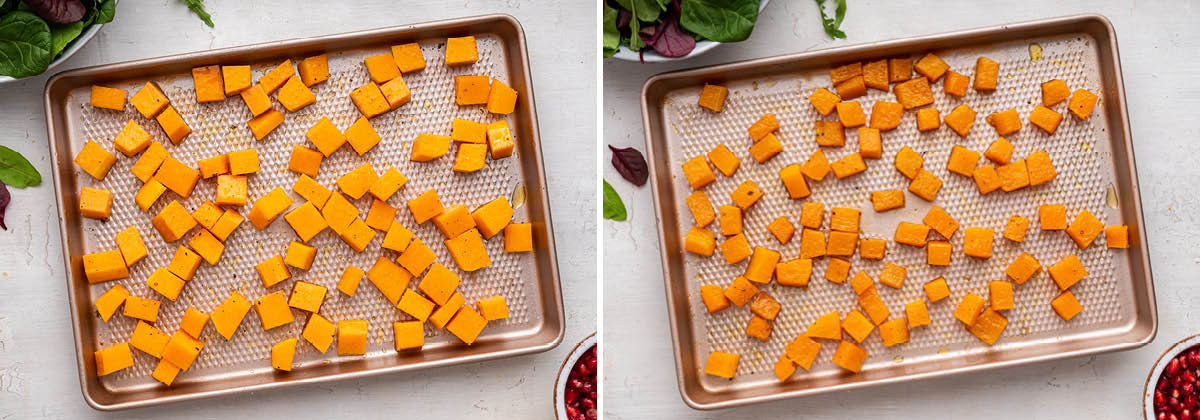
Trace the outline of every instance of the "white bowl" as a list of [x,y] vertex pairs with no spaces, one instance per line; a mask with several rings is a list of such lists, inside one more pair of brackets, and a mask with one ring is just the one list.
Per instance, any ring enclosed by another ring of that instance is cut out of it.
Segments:
[[[77,52],[95,36],[104,24],[93,24],[88,27],[76,38],[70,42],[57,58],[53,60],[42,74],[47,74],[56,67],[67,60]],[[0,75],[0,84],[15,81],[19,79],[8,76]],[[25,78],[32,78],[38,76],[34,75]]]
[[[562,398],[565,394],[565,390],[569,375],[575,364],[587,350],[596,345],[597,341],[596,333],[593,333],[581,341],[572,349],[568,356],[560,367],[555,383],[554,394],[555,418],[559,420],[565,420],[568,418],[565,411],[565,402]],[[596,387],[599,386],[598,380]],[[599,362],[596,367],[599,368]]]
[[[639,53],[628,48],[624,45],[620,46],[618,50],[611,58],[615,58],[620,60],[637,62],[641,61],[655,63],[682,60],[698,56],[722,44],[721,42],[707,40],[697,41],[695,48],[687,55],[680,57],[666,57],[659,54],[651,48],[647,49],[644,54],[639,55]],[[759,9],[759,18],[769,2],[769,0],[760,0]],[[760,20],[756,20],[756,26]]]
[[1197,334],[1180,341],[1168,348],[1159,358],[1150,372],[1148,377],[1144,386],[1143,396],[1144,418],[1147,420],[1151,420],[1155,419],[1153,403],[1153,396],[1156,386],[1167,363],[1180,353],[1191,348],[1196,345],[1200,344],[1200,334]]

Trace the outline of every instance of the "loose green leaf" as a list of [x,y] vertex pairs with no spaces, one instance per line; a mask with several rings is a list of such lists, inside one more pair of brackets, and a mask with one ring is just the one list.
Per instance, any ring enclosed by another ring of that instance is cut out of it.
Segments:
[[603,214],[604,218],[616,221],[625,221],[627,218],[627,212],[622,200],[613,187],[605,180],[603,180]]
[[36,75],[45,71],[52,59],[52,45],[50,28],[45,21],[33,13],[25,11],[15,11],[0,17],[0,74],[17,78]]
[[203,0],[184,0],[186,3],[188,8],[194,13],[209,27],[214,27],[211,17],[206,11],[204,7]]
[[110,22],[114,19],[115,15],[116,0],[98,0],[95,6],[96,14],[93,23],[98,24],[105,24]]
[[605,3],[604,8],[603,47],[603,57],[610,57],[618,51],[621,39],[620,31],[617,27],[617,21],[619,12],[614,8]]
[[52,53],[52,57],[57,57],[65,48],[68,44],[79,36],[86,25],[85,21],[82,20],[77,22],[65,25],[61,25],[55,24],[51,25]]
[[616,0],[619,5],[632,13],[635,20],[640,20],[644,22],[656,22],[662,13],[670,2],[670,0]]
[[20,0],[0,0],[0,15],[4,15],[10,11],[15,10]]
[[840,30],[840,26],[845,16],[846,10],[846,0],[832,0],[836,3],[835,16],[832,20],[827,15],[824,8],[824,0],[815,0],[818,6],[823,26],[826,33],[832,38],[839,38],[843,39],[847,37],[844,32]]
[[42,179],[40,174],[26,158],[16,151],[4,146],[0,146],[0,182],[20,188],[39,185]]
[[684,29],[708,39],[719,42],[735,42],[747,39],[750,35],[756,23],[759,6],[759,0],[683,0],[680,7],[681,11],[680,24]]

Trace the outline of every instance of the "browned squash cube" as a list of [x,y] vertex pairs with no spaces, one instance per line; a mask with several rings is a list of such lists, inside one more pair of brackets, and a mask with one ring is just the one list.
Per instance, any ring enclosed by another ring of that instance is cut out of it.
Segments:
[[1020,131],[1021,125],[1020,116],[1014,107],[1004,111],[993,113],[986,117],[986,121],[995,129],[998,135],[1004,136]]
[[894,83],[906,81],[911,78],[912,72],[913,62],[911,58],[906,57],[904,58],[893,58],[888,60],[888,65],[889,69],[888,73],[889,77],[889,83]]
[[830,114],[841,100],[837,95],[824,88],[817,88],[808,98],[809,101],[813,106],[821,115],[826,116]]
[[816,133],[816,141],[819,146],[826,147],[842,147],[845,143],[845,138],[844,127],[842,123],[837,121],[814,121],[814,130]]
[[932,104],[934,99],[929,80],[921,78],[916,78],[896,85],[892,90],[898,102],[906,109],[912,109],[927,105]]
[[725,86],[705,84],[701,92],[698,102],[699,106],[710,110],[714,112],[721,112],[729,90]]
[[862,69],[864,81],[868,88],[884,91],[888,91],[889,87],[888,63],[886,59],[880,59],[882,60],[872,61],[864,65]]
[[1041,105],[1036,105],[1028,116],[1030,123],[1038,127],[1048,134],[1053,134],[1057,128],[1062,119],[1062,114]]
[[928,171],[922,169],[918,172],[917,176],[913,178],[909,185],[908,190],[919,197],[928,201],[934,201],[944,182]]
[[916,114],[917,126],[917,131],[922,132],[931,131],[940,128],[941,118],[938,110],[934,107],[918,109]]
[[979,92],[993,92],[997,88],[999,65],[997,62],[986,57],[979,57],[976,63],[975,72],[974,89]]
[[1098,100],[1098,96],[1085,89],[1077,89],[1072,96],[1068,105],[1070,112],[1080,119],[1085,121],[1089,119],[1094,107]]
[[835,85],[843,82],[852,78],[863,74],[862,64],[859,62],[855,62],[831,68],[830,71],[831,83]]
[[960,137],[965,138],[967,137],[976,117],[976,113],[968,104],[961,104],[953,109],[944,119],[945,124],[957,133]]
[[889,131],[895,129],[900,123],[904,108],[901,104],[883,101],[876,101],[873,105],[869,127],[884,131]]
[[1042,104],[1047,107],[1054,105],[1068,98],[1071,92],[1066,82],[1061,79],[1053,79],[1041,84],[1042,96]]
[[849,128],[862,126],[866,124],[866,116],[859,102],[855,101],[837,103],[836,108],[839,120],[844,127]]
[[953,71],[947,71],[945,74],[944,84],[943,89],[946,94],[962,98],[961,97],[965,96],[971,79],[967,76]]
[[866,87],[864,78],[860,75],[859,75],[837,84],[836,85],[837,94],[844,100],[854,99],[866,95]]
[[950,172],[965,176],[972,176],[978,162],[980,154],[959,145],[953,145],[947,163],[947,168]]

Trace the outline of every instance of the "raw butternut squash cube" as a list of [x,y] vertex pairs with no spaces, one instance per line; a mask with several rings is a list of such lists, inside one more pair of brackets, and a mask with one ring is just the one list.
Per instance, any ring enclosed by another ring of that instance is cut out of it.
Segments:
[[435,225],[446,238],[454,238],[471,229],[476,228],[473,217],[469,213],[464,205],[457,205],[445,209],[444,211],[433,219]]
[[1025,160],[1028,174],[1029,182],[1031,186],[1037,186],[1053,180],[1057,177],[1057,173],[1052,162],[1048,152],[1045,150],[1041,150],[1027,155]]
[[759,188],[755,182],[751,180],[747,180],[738,186],[730,195],[733,202],[740,208],[744,210],[750,207],[758,201],[763,195],[763,191]]
[[1129,240],[1128,225],[1113,225],[1105,228],[1106,243],[1108,248],[1121,249],[1125,249],[1129,248]]
[[699,289],[701,297],[707,309],[708,313],[714,313],[720,311],[729,307],[730,303],[729,299],[724,294],[724,290],[718,286],[709,284],[701,285]]
[[392,220],[385,236],[382,242],[381,247],[385,249],[389,249],[398,252],[403,252],[408,246],[414,236],[414,234],[397,220]]
[[773,329],[773,325],[768,321],[756,315],[749,320],[745,329],[745,333],[749,336],[764,342],[768,341]]
[[835,121],[816,121],[814,124],[814,130],[816,133],[816,141],[819,146],[826,147],[842,147],[845,143],[845,138],[844,127],[841,122]]
[[[364,154],[381,141],[381,138],[377,132],[366,117],[360,117],[344,131],[343,137],[360,156]],[[336,138],[329,134],[328,139],[336,140]],[[334,146],[331,143],[326,146]],[[319,159],[317,165],[319,168]]]
[[740,233],[729,237],[720,244],[722,255],[728,264],[735,264],[750,257],[752,251],[749,244],[744,235]]
[[191,133],[191,129],[173,106],[168,105],[164,111],[158,114],[155,118],[158,123],[164,132],[173,144],[177,145],[186,137]]
[[530,223],[511,223],[504,228],[505,251],[511,253],[518,252],[529,252],[533,250],[533,239],[531,225]]
[[131,295],[127,297],[123,307],[123,314],[124,316],[149,322],[156,322],[161,303],[157,300],[144,298]]
[[850,280],[850,284],[856,295],[861,295],[868,290],[874,288],[875,282],[865,271],[860,271],[853,276]]
[[164,159],[153,178],[174,192],[185,198],[189,197],[196,184],[200,178],[200,172],[169,156]]
[[177,331],[172,335],[163,351],[163,359],[175,366],[183,370],[188,370],[204,347],[204,342],[192,337],[181,331]]
[[179,329],[194,338],[201,338],[203,331],[209,320],[209,315],[192,307],[188,307],[180,321]]
[[301,337],[311,344],[318,352],[324,354],[332,343],[337,325],[316,313],[313,313],[309,318],[302,332]]
[[411,92],[402,76],[398,75],[395,78],[379,86],[380,91],[388,103],[390,109],[394,110],[410,102],[411,98]]
[[831,168],[835,176],[839,179],[843,179],[866,171],[867,167],[861,155],[857,153],[852,153],[832,163]]
[[[893,93],[898,103],[905,109],[913,109],[932,104],[933,102],[933,95],[929,80],[922,78],[915,78],[896,85],[893,89]],[[900,119],[896,118],[897,122]]]
[[306,136],[326,158],[346,143],[346,138],[340,129],[338,129],[327,117],[322,116],[320,120],[306,131]]
[[241,91],[239,94],[247,108],[251,112],[252,116],[257,117],[272,109],[272,103],[267,93],[263,88],[261,84],[256,84]]
[[693,226],[684,238],[684,248],[686,251],[700,255],[711,256],[716,247],[715,238],[712,232],[704,228]]
[[340,278],[337,285],[337,289],[348,296],[354,296],[358,285],[365,274],[362,270],[354,266],[347,266]]
[[292,277],[284,261],[283,256],[277,254],[256,265],[255,269],[263,283],[263,287],[268,288]]
[[993,311],[1010,310],[1014,308],[1013,285],[1011,282],[997,280],[988,282],[990,306]]
[[322,215],[326,222],[326,224],[336,232],[343,230],[353,222],[359,216],[359,212],[356,206],[348,201],[341,193],[330,192],[329,196],[325,203],[321,208]]
[[89,104],[94,107],[109,109],[117,111],[124,111],[126,100],[128,94],[124,89],[113,88],[95,85],[92,85],[89,100]]
[[908,328],[913,328],[932,324],[926,303],[922,300],[918,299],[905,305],[905,312],[908,323]]
[[961,104],[953,109],[944,119],[945,124],[957,133],[960,137],[965,138],[967,137],[976,117],[976,112],[966,104]]
[[88,187],[84,186],[81,189],[79,200],[79,209],[82,216],[95,219],[107,219],[111,211],[113,199],[112,193],[107,190]]
[[974,89],[979,92],[994,92],[997,86],[999,66],[997,62],[986,57],[979,57],[976,62],[975,71]]
[[168,98],[162,92],[154,82],[148,82],[132,96],[129,101],[145,118],[152,119],[165,109],[170,103]]
[[420,194],[416,197],[408,201],[407,205],[418,224],[423,223],[442,213],[444,208],[438,197],[435,189],[430,189]]
[[888,59],[888,67],[889,83],[893,83],[905,81],[910,79],[912,74],[912,69],[913,63],[911,58],[906,57],[904,58],[894,58]]
[[[130,172],[143,182],[149,182],[159,167],[168,155],[168,153],[163,145],[156,141],[150,144],[145,150],[140,157],[130,169]],[[113,162],[115,163],[115,157],[112,157]],[[85,149],[89,147],[85,143]],[[90,174],[92,172],[85,170]]]
[[272,346],[271,355],[271,364],[274,369],[284,371],[291,371],[293,364],[296,345],[298,340],[294,337],[289,337]]
[[232,291],[229,296],[220,303],[213,311],[211,315],[211,321],[218,333],[227,340],[231,339],[236,332],[245,316],[251,307],[251,302],[237,291]]
[[696,191],[686,197],[685,201],[690,211],[697,226],[701,227],[705,227],[715,219],[716,215],[711,203],[706,194],[702,191]]
[[317,249],[299,242],[291,241],[289,244],[284,257],[285,264],[294,267],[306,270],[310,268],[315,258]]
[[1065,321],[1069,321],[1084,309],[1071,291],[1067,290],[1061,293],[1051,301],[1051,305],[1055,312]]
[[959,225],[941,206],[933,205],[924,217],[922,223],[938,233],[943,237],[947,239],[951,238],[958,229]]
[[1078,118],[1085,121],[1089,119],[1094,107],[1098,100],[1098,96],[1085,89],[1077,89],[1073,94],[1068,105],[1068,110]]
[[360,112],[364,117],[369,118],[383,114],[391,109],[390,105],[380,89],[373,81],[368,83],[356,89],[350,93],[350,98]]
[[200,255],[183,245],[179,245],[167,268],[169,271],[185,281],[190,281],[194,276],[203,259]]
[[704,369],[705,374],[716,376],[728,379],[732,379],[735,375],[740,357],[738,354],[729,353],[717,351],[711,351]]
[[890,347],[899,344],[907,343],[910,337],[908,327],[904,318],[894,318],[883,323],[879,326],[880,336],[885,347]]
[[759,291],[751,303],[750,309],[753,314],[768,321],[774,321],[782,308],[781,304],[765,291]]
[[1004,270],[1007,276],[1018,284],[1023,284],[1041,269],[1041,264],[1033,257],[1027,253],[1023,252]]
[[[115,235],[115,240],[123,260],[127,267],[135,264],[148,255],[148,252],[139,232],[135,226],[130,226]],[[1111,247],[1112,241],[1109,241]]]
[[394,322],[393,324],[395,347],[396,351],[402,351],[408,349],[420,349],[424,344],[424,337],[423,322],[417,321],[405,321],[401,322]]
[[841,328],[857,342],[860,343],[875,329],[875,325],[865,316],[857,310],[851,310],[841,322]]
[[928,235],[931,228],[923,224],[918,224],[902,221],[897,226],[894,237],[895,242],[912,246],[925,247]]
[[337,184],[340,190],[347,195],[355,199],[361,198],[378,179],[378,175],[368,162],[361,165],[337,179]]
[[996,170],[1001,182],[1001,189],[1007,192],[1015,191],[1029,186],[1029,179],[1026,161],[1021,159],[999,167]]
[[1086,209],[1081,211],[1066,229],[1067,233],[1075,242],[1079,248],[1086,249],[1097,238],[1104,228],[1104,224]]
[[947,168],[950,172],[970,177],[973,173],[979,160],[979,153],[958,145],[954,145],[951,150],[947,164]]
[[486,163],[486,159],[488,148],[486,144],[475,144],[463,143],[459,145],[458,150],[453,168],[454,172],[464,173],[475,172],[483,169]]
[[1048,231],[1051,230],[1065,230],[1067,226],[1065,206],[1061,204],[1044,204],[1039,206],[1039,220],[1042,230]]
[[470,272],[478,270],[491,265],[491,261],[489,257],[482,238],[477,229],[473,228],[453,238],[445,240],[444,242],[452,257],[460,269]]
[[831,360],[838,366],[846,370],[856,373],[860,372],[863,364],[868,355],[866,350],[848,341],[844,340],[840,342],[836,351]]
[[762,139],[750,147],[749,151],[752,157],[759,163],[764,163],[772,158],[783,150],[782,144],[778,138],[773,134],[769,133]]
[[[759,283],[765,284],[770,282],[773,274],[776,270],[776,266],[780,259],[780,254],[776,251],[761,247],[755,247],[745,272],[745,277],[749,280]],[[733,238],[741,237],[743,242],[745,239],[743,235],[738,235]],[[737,256],[726,256],[727,261],[732,257]],[[737,258],[738,262],[745,257]]]
[[861,238],[859,244],[859,254],[860,258],[868,260],[882,260],[886,254],[887,240],[876,238]]
[[304,84],[309,87],[325,81],[329,78],[328,59],[326,53],[302,59],[297,65],[299,77]]
[[229,173],[229,163],[227,154],[222,153],[199,161],[197,165],[202,178],[207,179],[217,175]]
[[848,278],[851,267],[851,263],[847,260],[839,258],[831,258],[827,264],[824,277],[828,281],[839,284],[844,283]]
[[427,162],[443,156],[448,152],[451,141],[451,137],[443,135],[425,134],[419,134],[413,143],[410,160],[418,162]]
[[277,291],[259,298],[255,302],[255,306],[264,330],[268,330],[291,323],[294,319],[291,311],[287,303],[287,298],[283,291]]
[[[197,102],[203,103],[221,101],[225,99],[225,89],[223,85],[223,76],[219,65],[212,65],[210,66],[196,67],[191,70]],[[247,77],[249,72],[247,66]]]
[[224,245],[218,239],[205,229],[200,229],[187,244],[196,251],[195,252],[203,257],[205,261],[214,266],[220,259],[224,250]]
[[882,212],[898,208],[904,207],[905,203],[905,196],[902,190],[885,190],[881,191],[875,191],[871,193],[871,200],[873,207],[876,212]]
[[898,151],[894,160],[894,166],[901,174],[910,179],[914,179],[922,170],[924,160],[923,157],[908,146],[904,146],[900,151]]
[[457,105],[483,105],[487,103],[488,98],[490,91],[490,80],[488,76],[476,75],[470,75],[466,76],[456,76],[455,81],[456,101]]
[[382,84],[400,76],[401,72],[397,66],[393,57],[390,52],[369,56],[363,60],[372,81],[377,84]]
[[95,363],[97,376],[104,376],[124,369],[133,366],[134,362],[132,352],[128,343],[123,342],[114,344],[112,346],[98,350],[94,354]]
[[948,297],[951,293],[947,282],[943,277],[939,277],[928,282],[923,285],[923,289],[930,302],[936,302]]
[[257,230],[263,230],[281,214],[292,204],[292,199],[281,187],[277,187],[256,200],[250,211],[248,218]]
[[738,276],[724,291],[724,296],[736,306],[741,307],[750,302],[751,298],[757,293],[757,286],[742,276]]
[[246,149],[227,153],[228,163],[230,170],[230,174],[235,175],[244,175],[258,172],[260,169],[260,162],[258,153],[256,149]]
[[283,62],[259,78],[258,82],[263,88],[267,94],[271,94],[281,86],[295,74],[295,71],[290,60],[284,60]]
[[834,340],[840,340],[842,336],[841,319],[840,315],[836,310],[825,314],[819,317],[811,324],[807,328],[803,335],[809,338],[816,338]]
[[[418,289],[438,305],[445,305],[455,292],[455,290],[461,282],[461,278],[452,271],[439,263],[434,263],[430,268],[418,285]],[[480,309],[485,312],[485,318],[487,314],[483,309],[481,300],[481,305]]]
[[996,170],[991,164],[976,168],[972,175],[974,181],[980,194],[985,195],[1001,188],[1003,182]]
[[824,153],[821,149],[817,149],[814,153],[804,164],[801,169],[802,173],[806,176],[814,180],[818,181],[822,180],[831,170],[829,163]]
[[767,113],[761,117],[747,129],[749,135],[756,142],[761,140],[778,129],[780,125],[779,123],[773,114]]
[[403,185],[407,183],[407,178],[392,166],[378,178],[375,183],[371,185],[369,192],[376,198],[380,200],[387,200],[399,190]]
[[780,286],[803,287],[807,285],[811,277],[812,271],[812,260],[807,258],[798,258],[783,262],[774,265],[775,276]]
[[166,360],[159,360],[155,368],[152,372],[151,376],[155,379],[167,386],[171,385],[181,369],[170,362]]
[[707,82],[702,89],[698,101],[698,105],[703,108],[708,109],[714,112],[721,112],[726,98],[728,94],[728,89],[724,86],[707,84]]
[[1029,219],[1021,216],[1014,216],[1016,215],[1010,217],[1003,231],[1003,236],[1013,242],[1023,242],[1027,229],[1030,224]]
[[1011,158],[1013,149],[1013,145],[1003,137],[999,137],[998,139],[992,142],[984,153],[984,156],[988,159],[998,164],[1007,164]]
[[462,142],[483,144],[486,140],[486,124],[482,123],[458,118],[453,118],[452,123],[451,138],[455,141]]
[[1030,113],[1028,117],[1030,123],[1038,127],[1048,134],[1053,134],[1056,130],[1063,117],[1060,113],[1038,104]]
[[1052,106],[1068,98],[1071,92],[1066,82],[1061,79],[1053,79],[1041,84],[1042,96],[1042,104],[1047,107]]
[[839,102],[836,106],[839,121],[844,127],[849,128],[862,126],[866,124],[866,116],[859,102],[853,101],[849,102]]
[[994,344],[1003,332],[1008,323],[1007,319],[1002,315],[989,308],[979,315],[975,323],[966,327],[970,332],[982,341],[990,345]]
[[508,124],[506,120],[501,120],[487,124],[487,132],[488,146],[492,159],[499,159],[511,156],[515,145],[513,141],[511,132]]
[[87,140],[84,146],[76,156],[74,161],[82,170],[98,180],[103,180],[106,176],[108,172],[116,161],[116,156],[104,149],[103,147],[91,140]]
[[944,182],[928,171],[921,169],[909,184],[908,191],[919,197],[928,201],[934,201]]
[[987,304],[986,300],[968,291],[960,303],[956,308],[953,316],[968,326],[973,325],[978,319],[980,313]]
[[836,84],[837,95],[844,100],[854,99],[866,95],[866,88],[865,81],[862,76],[856,76],[840,83]]
[[890,312],[874,287],[872,287],[862,292],[858,297],[858,303],[875,325],[880,325],[890,316]]
[[888,64],[886,59],[882,59],[869,62],[863,66],[863,76],[864,82],[868,88],[881,90],[886,92],[889,88]]
[[382,256],[377,259],[375,263],[366,273],[367,278],[386,299],[394,305],[398,304],[413,276],[410,272],[388,259]]
[[982,259],[986,259],[991,258],[994,239],[994,231],[991,229],[970,227],[965,229],[964,235],[963,254]]
[[144,150],[151,144],[151,139],[149,134],[135,121],[130,119],[123,127],[113,140],[115,149],[128,157],[132,157]]
[[777,377],[781,382],[789,378],[793,375],[796,369],[796,366],[785,354],[780,356],[774,365],[773,369]]
[[270,109],[250,120],[247,124],[256,140],[261,140],[271,133],[275,129],[284,122],[285,118],[281,112],[273,109]]
[[883,284],[896,289],[900,289],[906,277],[907,271],[905,267],[894,264],[890,262],[886,262],[879,275],[879,283]]
[[935,241],[937,240],[927,242],[927,263],[932,266],[949,266],[952,258],[952,246],[950,242],[946,241]]
[[916,114],[917,126],[917,130],[920,132],[924,132],[938,129],[941,123],[939,111],[934,107],[918,109]]
[[833,256],[839,256],[848,257],[853,255],[857,246],[857,233],[851,232],[835,231],[831,231],[828,237],[828,241],[826,249],[826,255]]
[[188,211],[175,200],[171,200],[152,220],[152,224],[166,242],[173,242],[179,240],[198,224]]
[[930,81],[936,81],[949,69],[949,65],[939,57],[932,53],[928,53],[917,61],[914,66],[916,72],[926,77]]
[[219,175],[217,181],[217,185],[216,200],[217,204],[229,206],[244,206],[247,202],[247,177],[242,175]]
[[296,112],[316,102],[316,96],[297,76],[293,75],[287,80],[279,90],[276,98],[289,112]]
[[402,73],[407,73],[422,70],[426,67],[426,62],[423,56],[420,45],[416,42],[399,45],[391,46],[391,53],[396,65]]
[[771,232],[781,244],[786,244],[792,237],[795,231],[795,227],[785,217],[781,216],[767,225],[767,230]]
[[360,219],[354,218],[349,225],[339,230],[335,230],[339,237],[350,247],[357,252],[362,252],[374,237],[376,234],[375,230],[368,226]]
[[[293,145],[288,165],[288,170],[304,175],[300,178],[306,178],[311,179],[317,176],[324,156],[321,152],[298,145]],[[296,184],[300,183],[299,179]],[[293,189],[296,189],[294,185]]]
[[369,322],[366,320],[343,320],[337,322],[337,337],[338,345],[337,349],[338,355],[364,355],[368,336]]
[[167,334],[144,322],[139,320],[135,328],[129,341],[129,345],[136,349],[140,350],[156,358],[162,358],[162,352],[170,338]]
[[450,66],[463,65],[475,63],[478,59],[478,55],[476,41],[473,36],[467,36],[463,37],[450,37],[446,39],[445,59],[446,65]]
[[812,105],[821,115],[826,116],[830,114],[841,100],[837,95],[824,88],[817,88],[808,98],[808,100]]
[[830,71],[831,83],[836,84],[843,82],[857,76],[861,76],[863,72],[863,68],[861,62],[856,62],[847,64],[831,68]]
[[504,115],[511,114],[515,109],[515,105],[518,95],[517,91],[497,79],[492,79],[491,85],[487,102],[487,108],[490,113]]
[[446,325],[446,330],[467,344],[470,345],[474,343],[488,322],[473,309],[468,306],[463,306],[458,312]]
[[944,86],[944,93],[958,97],[964,97],[971,79],[967,76],[953,71],[948,71],[945,73]]
[[825,234],[819,230],[804,228],[801,233],[801,258],[817,258],[826,255],[826,247]]

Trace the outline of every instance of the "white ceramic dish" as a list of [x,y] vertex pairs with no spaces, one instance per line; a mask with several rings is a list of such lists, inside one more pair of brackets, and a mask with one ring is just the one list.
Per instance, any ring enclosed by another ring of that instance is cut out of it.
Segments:
[[1180,341],[1168,348],[1159,358],[1150,372],[1144,386],[1143,397],[1144,419],[1149,420],[1155,419],[1155,415],[1153,403],[1153,396],[1156,386],[1167,363],[1174,358],[1180,353],[1193,347],[1200,344],[1200,334],[1197,334]]
[[560,367],[555,383],[554,394],[555,418],[559,420],[564,420],[568,419],[566,412],[566,404],[562,397],[565,393],[565,390],[569,375],[573,369],[576,362],[591,348],[596,345],[597,341],[596,333],[593,333],[575,345]]
[[[723,43],[707,40],[697,41],[695,48],[687,55],[680,57],[666,57],[659,54],[652,49],[647,49],[643,55],[622,45],[617,52],[611,58],[627,61],[637,62],[642,61],[649,63],[665,62],[683,60],[701,55]],[[759,9],[759,16],[761,17],[763,11],[770,0],[760,0]]]
[[[94,24],[86,28],[76,39],[72,40],[56,59],[53,60],[42,74],[48,74],[59,65],[67,60],[77,52],[94,37],[105,24]],[[0,75],[0,84],[15,81],[19,79],[8,76]],[[30,76],[28,78],[38,77],[36,76]]]

